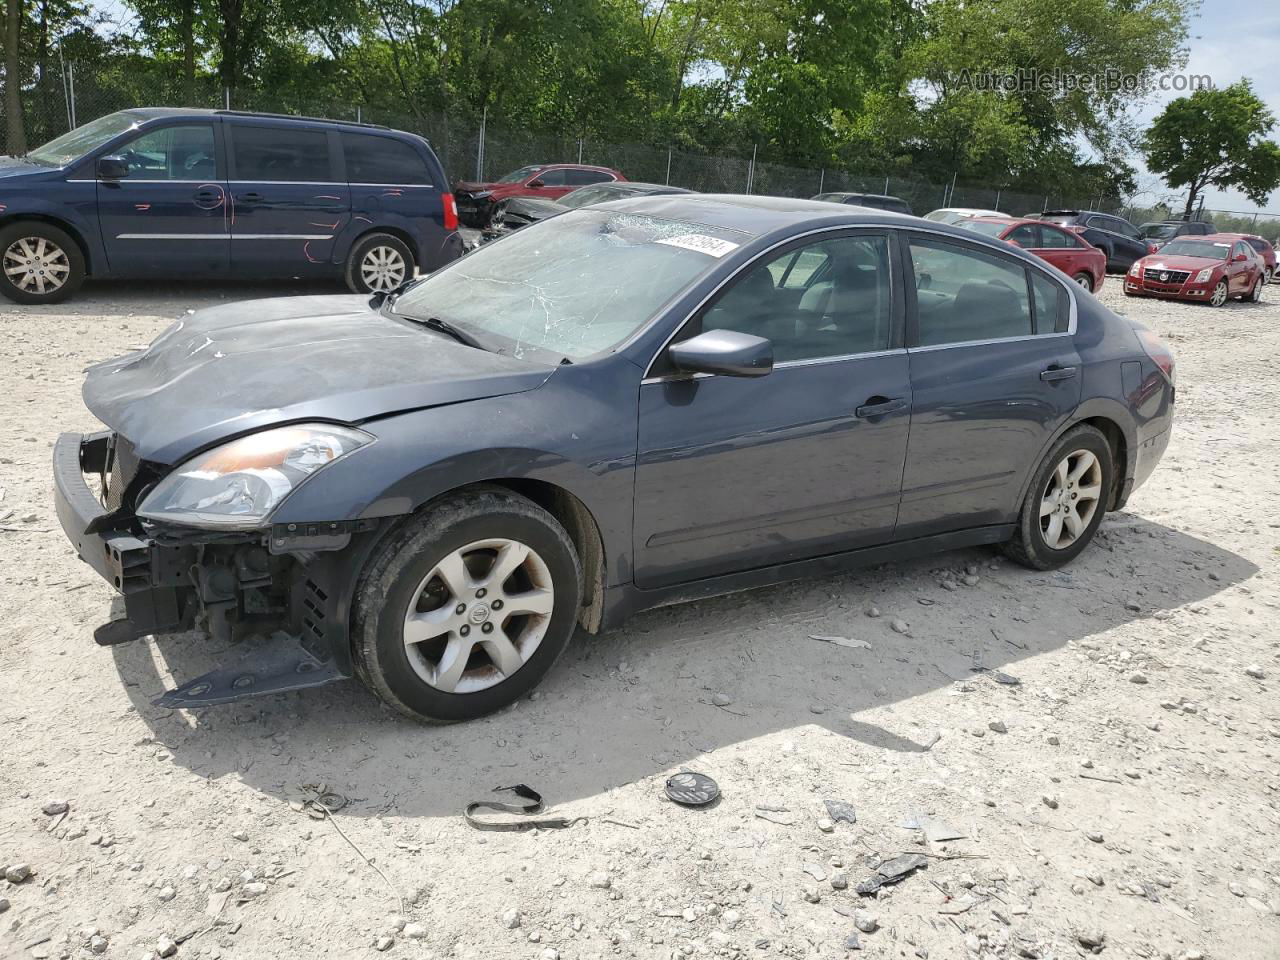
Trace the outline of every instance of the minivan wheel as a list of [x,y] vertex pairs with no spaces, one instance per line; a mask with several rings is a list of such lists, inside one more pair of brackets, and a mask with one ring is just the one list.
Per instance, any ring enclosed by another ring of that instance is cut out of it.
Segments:
[[1113,481],[1114,464],[1112,450],[1106,438],[1094,427],[1082,424],[1070,430],[1054,444],[1036,471],[1020,513],[1014,537],[1004,545],[1004,552],[1020,564],[1038,570],[1054,569],[1074,559],[1090,542],[1102,520]]
[[85,261],[79,246],[65,231],[44,222],[16,222],[0,230],[0,293],[16,303],[36,305],[58,303],[72,295],[79,287],[85,276]]
[[362,238],[353,247],[349,255],[345,272],[347,285],[355,293],[390,292],[414,277],[416,266],[410,247],[397,237],[384,233],[373,233]]
[[573,635],[581,596],[580,564],[571,540],[561,525],[543,508],[500,487],[486,487],[445,497],[408,522],[379,549],[358,588],[353,619],[353,649],[358,675],[375,694],[404,715],[424,722],[451,723],[483,716],[511,703],[532,689],[550,669]]
[[1085,290],[1092,292],[1094,286],[1092,276],[1086,272],[1080,272],[1073,277],[1074,281]]

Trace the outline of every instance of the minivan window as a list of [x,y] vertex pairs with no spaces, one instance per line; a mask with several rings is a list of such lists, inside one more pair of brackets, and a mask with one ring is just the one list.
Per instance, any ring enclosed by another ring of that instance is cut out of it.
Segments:
[[212,124],[190,124],[163,128],[145,133],[117,151],[128,162],[128,177],[134,179],[185,181],[203,181],[218,178],[214,129]]
[[363,134],[343,133],[341,137],[346,163],[347,178],[350,183],[362,184],[411,185],[431,185],[427,168],[421,156],[406,142],[386,137]]
[[145,117],[126,111],[122,111],[104,116],[72,130],[27,153],[26,159],[45,166],[58,167],[65,166],[93,151],[144,121]]
[[230,128],[236,180],[242,181],[291,182],[333,182],[330,163],[328,137],[326,132],[296,128],[236,124]]

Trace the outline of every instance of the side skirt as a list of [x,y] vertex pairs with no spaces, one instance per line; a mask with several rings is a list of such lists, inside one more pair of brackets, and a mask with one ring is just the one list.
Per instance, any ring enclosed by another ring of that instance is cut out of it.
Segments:
[[732,574],[648,590],[637,587],[632,583],[615,586],[607,591],[601,630],[616,628],[632,615],[651,608],[697,600],[800,579],[820,578],[853,569],[968,547],[999,543],[1011,539],[1015,530],[1015,524],[1002,524],[968,529],[759,568]]

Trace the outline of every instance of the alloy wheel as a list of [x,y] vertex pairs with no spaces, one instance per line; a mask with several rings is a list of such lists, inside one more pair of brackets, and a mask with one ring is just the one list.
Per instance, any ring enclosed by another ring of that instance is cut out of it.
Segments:
[[1255,282],[1250,297],[1251,301],[1255,303],[1261,301],[1263,292],[1263,280],[1260,276]]
[[365,284],[371,291],[384,293],[392,291],[402,284],[406,278],[407,266],[404,257],[393,247],[382,245],[373,247],[365,253],[360,265],[361,276]]
[[1070,453],[1060,461],[1050,476],[1042,494],[1039,515],[1041,532],[1047,545],[1052,549],[1067,549],[1088,529],[1101,500],[1102,486],[1102,467],[1098,457],[1088,450],[1081,449]]
[[1214,307],[1219,307],[1225,304],[1228,298],[1228,288],[1225,281],[1220,281],[1214,289],[1210,302]]
[[1076,281],[1084,290],[1092,291],[1093,287],[1093,283],[1091,278],[1088,274],[1082,273],[1076,277]]
[[554,586],[548,565],[530,546],[510,539],[492,539],[474,542],[449,553],[427,575],[416,590],[404,621],[403,636],[408,662],[423,681],[440,692],[462,694],[485,690],[511,677],[529,661],[546,635],[554,607]]
[[42,295],[55,292],[65,284],[71,272],[71,265],[66,253],[58,244],[44,237],[26,237],[14,241],[5,251],[3,258],[3,268],[6,276],[13,285],[24,293]]

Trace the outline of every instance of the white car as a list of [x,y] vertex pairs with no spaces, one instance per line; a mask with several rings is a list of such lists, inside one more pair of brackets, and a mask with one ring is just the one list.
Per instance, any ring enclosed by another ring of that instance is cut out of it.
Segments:
[[940,208],[925,215],[924,219],[950,224],[954,224],[967,219],[977,217],[1005,217],[1009,215],[994,210],[971,208]]

